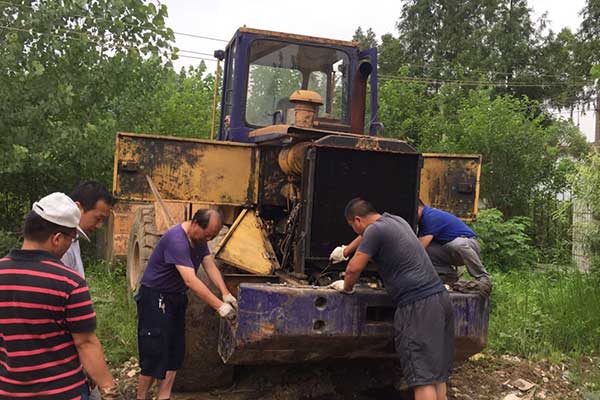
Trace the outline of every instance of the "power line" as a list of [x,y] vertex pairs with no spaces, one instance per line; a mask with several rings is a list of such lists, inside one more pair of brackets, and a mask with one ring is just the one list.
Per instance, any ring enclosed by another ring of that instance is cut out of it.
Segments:
[[[479,72],[483,74],[499,75],[506,76],[512,76],[515,71],[511,72],[504,72],[500,71],[488,70],[475,69],[463,66],[462,68],[464,72]],[[411,67],[430,68],[428,69],[438,70],[447,69],[447,66],[436,66],[428,64],[420,63],[409,63],[405,66]],[[563,79],[565,75],[553,74],[545,74],[535,73],[536,77],[549,77]],[[579,78],[584,78],[582,77],[576,77]]]
[[182,52],[194,54],[206,56],[213,57],[214,59],[214,55],[209,53],[199,52],[190,50],[178,49],[178,50]]
[[185,33],[181,32],[173,31],[173,33],[177,35],[190,37],[202,39],[216,41],[229,43],[229,40],[222,39],[205,36],[196,34]]
[[578,87],[584,85],[589,85],[593,83],[591,81],[579,82],[551,82],[533,83],[522,81],[513,81],[503,82],[467,80],[453,80],[439,79],[431,77],[419,77],[399,76],[379,75],[381,80],[390,80],[408,83],[439,84],[437,85],[450,84],[466,86],[484,86],[507,87],[536,87],[571,86]]

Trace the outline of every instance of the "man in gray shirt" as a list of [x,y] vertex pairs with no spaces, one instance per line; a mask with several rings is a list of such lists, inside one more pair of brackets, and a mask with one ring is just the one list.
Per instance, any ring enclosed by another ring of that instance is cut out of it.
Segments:
[[[91,181],[87,181],[78,185],[69,196],[79,208],[81,213],[80,226],[83,230],[82,236],[89,241],[89,239],[87,235],[100,228],[109,215],[114,202],[113,197],[104,186],[97,182]],[[61,259],[62,263],[71,269],[77,272],[83,277],[85,277],[84,267],[82,262],[80,246],[78,240],[75,240]]]
[[330,287],[345,294],[352,294],[362,272],[370,260],[376,264],[384,285],[397,307],[394,318],[395,346],[400,358],[404,378],[409,387],[414,389],[415,400],[446,400],[446,383],[452,371],[454,326],[452,309],[448,295],[429,258],[409,224],[400,217],[385,213],[380,215],[369,202],[356,197],[348,203],[345,209],[345,219],[359,237],[343,250],[356,251],[346,267],[344,280],[334,282]]

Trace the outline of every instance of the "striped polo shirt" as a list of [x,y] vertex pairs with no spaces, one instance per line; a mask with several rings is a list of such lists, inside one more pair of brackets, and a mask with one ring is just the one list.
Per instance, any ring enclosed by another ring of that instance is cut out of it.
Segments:
[[62,265],[58,259],[47,252],[36,250],[13,250],[5,257],[0,259],[0,399],[79,399],[86,382],[71,333],[88,333],[95,331],[96,319],[86,281],[78,274]]

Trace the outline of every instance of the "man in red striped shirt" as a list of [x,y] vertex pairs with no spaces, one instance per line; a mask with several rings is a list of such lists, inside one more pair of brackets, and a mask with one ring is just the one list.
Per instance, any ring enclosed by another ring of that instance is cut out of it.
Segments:
[[65,267],[59,260],[77,237],[80,212],[75,203],[63,193],[53,193],[34,203],[32,211],[27,215],[24,227],[24,241],[21,250],[13,250],[5,257],[0,260],[0,399],[86,399],[89,392],[83,368],[99,386],[104,399],[113,399],[121,397],[106,364],[101,344],[95,335],[96,319],[86,281],[77,273]]

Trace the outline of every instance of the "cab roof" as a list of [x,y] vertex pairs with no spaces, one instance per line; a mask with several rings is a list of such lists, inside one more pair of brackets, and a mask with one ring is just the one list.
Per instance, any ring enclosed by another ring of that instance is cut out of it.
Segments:
[[287,33],[265,30],[250,28],[244,26],[239,28],[237,32],[244,33],[248,33],[267,36],[280,38],[283,39],[291,39],[305,42],[309,42],[321,44],[325,44],[342,46],[358,48],[358,42],[354,41],[347,41],[310,36]]

